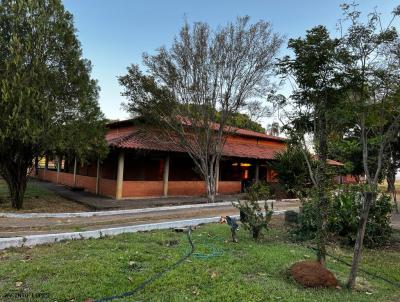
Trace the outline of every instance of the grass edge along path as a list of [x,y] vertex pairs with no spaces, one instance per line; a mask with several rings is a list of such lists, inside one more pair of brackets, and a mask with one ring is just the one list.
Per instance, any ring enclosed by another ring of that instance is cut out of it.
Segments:
[[[286,271],[295,262],[314,257],[312,251],[290,241],[284,228],[274,226],[260,243],[255,243],[244,229],[239,230],[239,244],[229,243],[229,229],[224,225],[209,224],[200,227],[193,231],[193,241],[198,253],[209,254],[214,246],[224,251],[219,256],[202,258],[189,258],[181,265],[147,286],[135,295],[134,301],[307,301],[398,301],[400,290],[382,281],[361,274],[356,291],[352,292],[345,289],[305,289],[293,282]],[[166,230],[121,235],[83,241],[72,241],[31,248],[10,249],[0,252],[0,301],[22,301],[21,294],[31,297],[31,301],[83,301],[88,298],[95,299],[128,291],[181,258],[188,250],[186,235]],[[384,275],[400,283],[400,252],[391,249],[373,250],[365,250],[362,268]],[[332,270],[341,282],[345,282],[349,268],[330,258],[327,267]],[[345,259],[351,258],[351,249],[345,249],[332,246],[329,252]],[[114,301],[133,301],[131,297]]]

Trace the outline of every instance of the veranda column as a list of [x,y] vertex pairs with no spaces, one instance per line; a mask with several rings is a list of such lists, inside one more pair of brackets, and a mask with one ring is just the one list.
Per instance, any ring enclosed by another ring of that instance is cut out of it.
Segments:
[[61,159],[58,155],[56,158],[57,162],[57,171],[56,182],[58,185],[59,181],[60,167],[61,163]]
[[124,166],[124,152],[122,151],[121,150],[118,156],[117,176],[116,193],[116,199],[120,199],[122,198],[123,186]]
[[98,157],[97,161],[97,165],[96,178],[96,186],[95,193],[98,194],[99,194],[100,178],[100,160]]
[[163,176],[163,196],[166,197],[168,196],[168,191],[169,173],[169,169],[170,159],[168,154],[165,159],[164,165]]
[[35,158],[35,175],[38,176],[39,162],[37,155]]
[[75,188],[76,184],[76,180],[77,164],[77,160],[75,156],[74,161],[73,176],[73,185]]
[[46,181],[46,173],[48,169],[48,157],[46,154],[45,159],[45,164],[43,172],[43,177]]
[[215,193],[218,194],[219,188],[219,177],[220,179],[219,174],[220,174],[219,171],[219,163],[217,163],[215,167],[216,171],[215,188]]
[[255,178],[256,182],[259,182],[259,163],[257,163],[255,167]]

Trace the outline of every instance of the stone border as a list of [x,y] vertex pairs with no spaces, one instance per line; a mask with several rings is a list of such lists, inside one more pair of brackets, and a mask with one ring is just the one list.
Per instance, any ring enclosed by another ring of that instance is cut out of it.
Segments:
[[[170,221],[155,223],[136,225],[121,227],[110,228],[88,231],[61,233],[35,235],[31,235],[20,237],[0,238],[0,250],[9,248],[30,247],[43,244],[47,244],[59,242],[67,240],[74,240],[94,238],[100,238],[106,236],[112,236],[127,233],[133,233],[141,231],[161,230],[162,229],[180,228],[190,226],[196,226],[201,224],[214,223],[219,221],[221,217],[216,217],[202,218],[174,221]],[[275,211],[273,215],[283,215],[287,210]],[[233,215],[234,218],[238,219],[240,215]]]
[[[101,211],[87,212],[63,213],[0,213],[0,218],[19,218],[23,219],[38,218],[65,218],[84,217],[105,216],[124,215],[128,214],[147,213],[163,211],[174,210],[179,210],[201,208],[208,208],[228,206],[231,205],[231,202],[219,202],[217,203],[213,203],[195,204],[176,206],[168,206],[136,209],[120,210]],[[283,199],[278,202],[288,202],[298,201],[298,199]],[[267,202],[277,202],[276,200],[267,200]],[[260,201],[261,203],[265,201]]]

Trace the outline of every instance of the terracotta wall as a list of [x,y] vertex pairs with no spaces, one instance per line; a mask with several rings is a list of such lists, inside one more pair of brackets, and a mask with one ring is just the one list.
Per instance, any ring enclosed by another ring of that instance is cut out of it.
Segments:
[[[122,192],[124,198],[137,197],[149,197],[162,196],[163,192],[163,181],[124,181],[123,188],[123,194]],[[205,186],[203,181],[169,181],[168,192],[168,196],[197,196],[205,194]],[[219,194],[228,194],[239,193],[241,189],[241,181],[220,181],[219,186]]]
[[[55,183],[57,183],[57,171],[40,169],[38,171],[38,178],[44,180],[49,181]],[[73,174],[61,172],[60,171],[58,179],[58,183],[63,185],[72,186],[73,184]]]
[[241,181],[220,181],[219,184],[218,193],[221,194],[229,194],[240,193],[241,189]]
[[108,196],[114,198],[115,198],[116,194],[116,180],[106,179],[101,178],[99,182],[99,194],[101,195]]
[[[162,196],[163,192],[163,181],[124,181],[123,186],[123,198],[136,197],[153,197]],[[204,195],[206,191],[204,181],[169,181],[168,192],[168,196],[197,196]],[[99,194],[115,198],[116,190],[116,181],[108,179],[100,179],[99,186]],[[219,181],[219,194],[230,194],[239,193],[241,188],[241,181]],[[95,193],[96,185],[96,178],[88,176],[76,175],[76,186],[81,187],[90,192]],[[55,171],[40,169],[38,172],[38,178],[40,179],[57,183],[57,172]],[[59,175],[58,183],[69,186],[73,186],[73,174],[69,173],[60,172]]]
[[169,184],[168,195],[173,196],[197,196],[205,194],[205,185],[204,181],[169,181]]
[[59,183],[62,184],[70,186],[74,185],[73,184],[73,174],[69,173],[66,173],[60,172],[59,179]]
[[[123,188],[123,194],[122,192],[124,198],[135,197],[163,196],[163,181],[124,181]],[[168,188],[168,196],[196,196],[203,195],[205,191],[204,181],[169,181]]]
[[123,184],[123,188],[122,195],[124,198],[135,197],[162,196],[163,192],[163,181],[124,181]]
[[[95,193],[96,189],[96,177],[84,176],[80,175],[76,175],[76,186],[81,187],[90,192]],[[99,188],[99,194],[115,198],[116,181],[112,180],[104,179],[100,179]],[[52,182],[57,184],[57,172],[50,170],[45,171],[44,169],[38,169],[38,178],[44,180]],[[69,173],[59,172],[58,183],[63,185],[70,186],[74,186],[73,179],[73,174]]]
[[276,141],[263,138],[250,137],[236,136],[229,136],[227,140],[228,142],[232,142],[245,144],[249,144],[262,145],[269,146],[275,149],[280,150],[284,150],[287,144],[283,141]]
[[85,188],[88,191],[94,193],[96,192],[96,177],[77,175],[76,176],[76,186]]

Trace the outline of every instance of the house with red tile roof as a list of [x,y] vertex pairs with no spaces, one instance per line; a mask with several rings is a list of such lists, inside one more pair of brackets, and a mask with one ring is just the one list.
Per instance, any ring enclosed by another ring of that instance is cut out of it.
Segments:
[[[94,193],[111,197],[117,199],[124,199],[146,197],[175,196],[199,196],[205,194],[205,183],[201,178],[191,158],[179,144],[172,141],[160,138],[159,131],[147,125],[143,125],[136,118],[122,121],[111,122],[107,124],[106,140],[109,147],[109,152],[106,158],[101,161],[92,162],[82,165],[64,161],[58,166],[45,164],[43,169],[38,169],[38,178],[73,187],[77,187]],[[217,189],[217,194],[234,194],[242,192],[255,181],[263,181],[272,184],[277,182],[276,174],[270,167],[269,163],[273,161],[276,153],[284,151],[286,147],[286,139],[244,129],[231,129],[224,146],[218,172]],[[339,162],[328,159],[328,164],[335,166],[344,166]],[[338,182],[345,182],[342,176]]]
[[[102,161],[79,165],[71,169],[71,163],[65,163],[63,169],[56,170],[39,169],[39,178],[74,187],[81,187],[88,191],[112,197],[118,199],[144,197],[177,196],[193,196],[205,194],[205,184],[188,154],[176,143],[161,138],[154,129],[141,125],[135,119],[112,122],[107,125],[106,140],[110,149],[108,156]],[[270,183],[276,182],[274,171],[269,167],[268,163],[273,160],[276,153],[284,151],[286,147],[285,138],[278,137],[243,129],[234,129],[229,135],[224,146],[218,174],[217,189],[218,194],[231,194],[240,193],[247,186],[255,180],[263,180]]]

